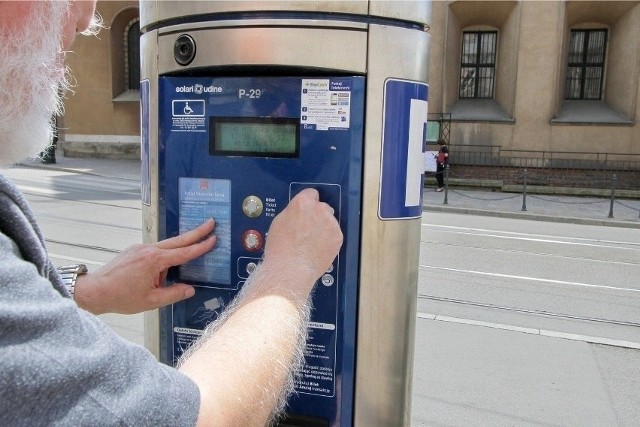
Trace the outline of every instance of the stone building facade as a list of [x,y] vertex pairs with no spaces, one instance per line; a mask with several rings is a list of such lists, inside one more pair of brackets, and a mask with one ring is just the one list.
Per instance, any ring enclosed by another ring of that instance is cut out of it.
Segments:
[[140,158],[139,61],[139,9],[137,1],[98,1],[97,10],[103,19],[105,27],[97,37],[77,36],[72,48],[73,52],[67,55],[67,64],[71,71],[75,81],[74,91],[66,95],[64,116],[58,120],[59,132],[59,140],[65,155],[78,157],[83,156],[118,158]]
[[[455,163],[457,151],[460,163],[478,162],[477,152],[482,153],[480,163],[502,158],[534,158],[548,165],[550,159],[578,162],[632,162],[632,167],[640,168],[640,10],[640,1],[514,1],[458,0],[460,1],[432,1],[429,112],[448,120],[447,134]],[[139,148],[139,107],[135,73],[130,72],[137,50],[134,42],[139,11],[137,1],[99,1],[97,7],[107,27],[98,37],[79,37],[67,61],[77,80],[76,93],[69,96],[61,126],[61,140],[67,154],[118,157],[137,157]],[[476,153],[463,159],[461,153]]]
[[525,163],[524,158],[541,160],[527,163],[533,166],[554,164],[577,167],[600,163],[631,162],[631,166],[640,169],[640,20],[640,1],[486,1],[433,1],[432,8],[429,111],[451,120],[448,137],[453,152],[458,151],[461,163],[483,162],[500,164]]

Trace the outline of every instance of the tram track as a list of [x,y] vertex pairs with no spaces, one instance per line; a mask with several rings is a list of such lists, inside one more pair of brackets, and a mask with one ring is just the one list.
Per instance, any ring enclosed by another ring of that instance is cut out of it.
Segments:
[[[541,252],[529,250],[507,249],[498,247],[484,246],[465,244],[460,244],[431,240],[423,240],[421,242],[421,247],[426,247],[429,245],[433,245],[444,246],[452,248],[471,249],[483,250],[503,253],[531,255],[545,257],[560,258],[575,261],[584,261],[604,263],[618,265],[640,266],[640,262],[634,262],[611,260],[605,260],[594,257],[582,256],[572,256],[549,252]],[[621,250],[637,250],[634,248],[630,249],[626,248],[615,248]]]
[[[553,235],[538,233],[509,231],[505,230],[495,230],[478,228],[426,224],[422,224],[422,227],[435,232],[439,232],[447,234],[459,234],[477,237],[483,237],[513,240],[521,240],[557,244],[595,246],[608,248],[629,249],[636,249],[640,250],[640,242],[636,241],[620,240],[602,239],[585,237],[567,236],[560,237]],[[630,248],[624,248],[624,246],[630,246]]]
[[114,254],[120,254],[121,250],[103,247],[94,245],[90,245],[78,243],[73,243],[49,238],[45,238],[45,243],[55,244],[74,248],[90,250],[101,252],[113,253]]
[[26,195],[43,198],[50,199],[57,201],[61,201],[72,202],[91,205],[99,207],[111,207],[123,209],[141,211],[141,207],[137,206],[128,206],[120,204],[99,202],[88,200],[79,199],[77,196],[71,197],[66,197],[59,195],[48,195],[44,194],[21,189],[22,193]]
[[69,218],[61,215],[37,213],[38,221],[42,222],[44,220],[55,220],[63,222],[67,222],[72,223],[74,227],[78,227],[80,225],[96,226],[121,229],[130,230],[141,234],[142,230],[140,226],[129,226],[125,224],[117,224],[98,221],[82,219],[73,218]]
[[504,229],[450,225],[436,225],[422,224],[420,273],[423,277],[418,290],[418,318],[562,338],[631,349],[640,349],[640,317],[637,310],[640,305],[640,291],[636,279],[640,270],[640,245],[635,232],[622,233],[615,230],[569,226],[546,227],[532,222],[521,228],[510,228],[507,221]]
[[538,316],[558,319],[589,322],[591,323],[624,326],[636,328],[640,328],[640,323],[610,319],[606,319],[586,316],[552,312],[544,310],[534,309],[528,309],[494,304],[475,302],[475,301],[436,296],[427,294],[418,294],[418,299],[440,302],[464,306],[469,306],[504,312],[508,312]]

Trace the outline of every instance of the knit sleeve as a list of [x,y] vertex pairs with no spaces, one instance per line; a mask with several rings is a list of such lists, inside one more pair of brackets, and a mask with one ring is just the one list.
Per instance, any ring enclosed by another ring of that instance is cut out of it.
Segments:
[[15,242],[0,232],[0,373],[0,425],[61,425],[194,426],[197,420],[200,398],[198,388],[194,382],[173,368],[161,364],[143,347],[130,343],[116,335],[109,326],[93,315],[78,308],[72,300],[64,297],[52,287],[50,282],[39,274],[35,265],[23,259]]

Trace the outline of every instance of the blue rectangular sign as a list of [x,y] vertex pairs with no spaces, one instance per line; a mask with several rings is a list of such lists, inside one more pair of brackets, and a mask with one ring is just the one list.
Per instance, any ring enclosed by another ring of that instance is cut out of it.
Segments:
[[379,205],[379,217],[383,220],[406,219],[420,217],[422,212],[423,173],[424,169],[422,156],[425,124],[427,123],[427,113],[428,85],[425,83],[395,79],[387,79],[385,83],[384,96],[384,113]]

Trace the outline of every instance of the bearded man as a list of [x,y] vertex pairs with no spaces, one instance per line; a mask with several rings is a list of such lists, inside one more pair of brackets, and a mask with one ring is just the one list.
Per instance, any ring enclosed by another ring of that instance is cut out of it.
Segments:
[[[303,190],[271,224],[263,262],[228,309],[187,352],[176,369],[158,363],[149,352],[118,337],[109,327],[93,315],[106,312],[134,313],[172,303],[194,295],[194,289],[187,284],[162,285],[167,269],[200,256],[215,247],[213,219],[186,234],[154,244],[138,245],[126,250],[99,271],[74,276],[69,289],[47,255],[42,236],[26,201],[15,186],[0,173],[0,405],[0,425],[67,425],[264,426],[285,404],[295,370],[301,363],[309,313],[308,302],[314,283],[335,259],[343,238],[330,206],[319,201],[316,190]],[[60,111],[59,88],[65,88],[64,52],[70,48],[76,33],[93,33],[95,1],[0,1],[0,164],[5,167],[42,151],[51,137],[50,117]]]

